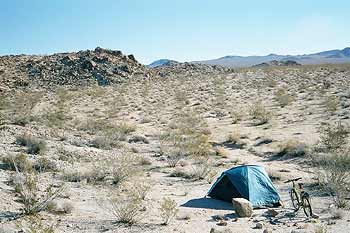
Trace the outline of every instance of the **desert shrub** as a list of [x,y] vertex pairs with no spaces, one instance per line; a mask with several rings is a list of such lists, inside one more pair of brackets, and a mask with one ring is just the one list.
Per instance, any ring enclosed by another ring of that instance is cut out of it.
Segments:
[[131,137],[128,142],[131,143],[136,143],[141,142],[145,144],[149,144],[149,140],[145,137],[141,135],[136,135],[132,137]]
[[171,167],[176,167],[177,163],[183,158],[186,156],[186,152],[183,150],[179,148],[177,148],[168,152],[168,155],[166,156],[166,160],[170,168]]
[[139,164],[143,166],[151,165],[152,164],[152,160],[151,162],[150,158],[143,156],[142,155],[139,159]]
[[337,207],[342,208],[346,207],[348,203],[346,200],[348,196],[350,188],[350,151],[339,151],[331,154],[317,154],[312,156],[312,161],[314,165],[318,170],[317,174],[322,188],[330,195],[333,197],[334,202]]
[[133,224],[137,222],[140,218],[142,213],[140,210],[142,209],[142,200],[132,195],[122,195],[124,196],[120,196],[110,199],[111,211],[112,213],[116,218],[118,222],[128,224]]
[[293,97],[284,89],[279,89],[275,94],[275,99],[279,104],[282,107],[284,107],[288,105],[293,101]]
[[316,226],[315,231],[313,232],[318,233],[327,233],[328,232],[326,226],[322,225],[318,225],[320,226]]
[[305,156],[307,153],[307,148],[306,144],[300,142],[296,140],[289,140],[285,142],[280,144],[279,143],[277,156],[294,157],[298,157]]
[[24,204],[23,213],[27,215],[31,215],[37,213],[46,209],[50,202],[57,198],[64,189],[64,187],[62,186],[58,188],[54,189],[52,184],[50,185],[43,191],[40,190],[38,184],[38,177],[36,173],[32,171],[33,172],[27,172],[21,173],[17,171],[17,172],[13,180],[14,186],[15,184],[15,189],[19,196],[20,201]]
[[132,196],[137,199],[144,200],[146,199],[147,194],[151,188],[150,180],[146,179],[137,178],[129,182],[124,183],[122,187],[120,188],[124,191],[126,191],[131,194],[128,195]]
[[324,125],[319,128],[320,138],[320,145],[321,149],[322,147],[329,151],[335,151],[341,149],[345,146],[347,145],[349,134],[350,133],[349,128],[340,121],[339,122],[335,124],[325,123]]
[[28,159],[28,155],[23,153],[19,153],[21,154],[14,155],[10,154],[3,156],[2,156],[1,160],[5,167],[5,169],[12,170],[16,170],[16,169],[21,172],[24,171],[28,171],[32,170],[33,166],[32,162]]
[[130,123],[123,122],[121,123],[120,123],[116,126],[116,130],[120,132],[121,134],[126,135],[130,134],[131,133],[136,131],[136,125]]
[[128,135],[136,130],[136,125],[129,123],[125,122],[117,123],[119,124],[114,124],[109,121],[106,119],[101,119],[95,120],[87,119],[87,120],[83,122],[78,125],[77,129],[85,131],[92,135],[97,134],[102,135],[111,139],[112,140],[125,141]]
[[65,127],[66,121],[70,119],[69,115],[69,106],[68,101],[69,101],[73,98],[73,94],[67,90],[62,88],[58,89],[56,93],[56,97],[57,101],[53,107],[45,116],[49,127],[56,127],[61,129]]
[[259,101],[254,103],[249,107],[249,114],[254,121],[254,125],[261,125],[265,124],[269,122],[271,118],[271,112],[268,111],[262,103],[263,102]]
[[114,140],[111,140],[111,138],[102,136],[97,136],[90,142],[92,147],[98,148],[101,149],[106,149],[106,150],[110,149],[114,146],[116,145]]
[[225,148],[221,147],[217,147],[216,149],[215,147],[215,154],[220,157],[224,158],[228,158],[229,157],[229,153]]
[[225,142],[227,143],[231,143],[237,148],[242,148],[247,144],[241,140],[242,136],[239,132],[240,131],[236,131],[233,133],[228,134],[226,139]]
[[7,112],[9,108],[10,104],[10,101],[9,101],[7,96],[3,95],[0,94],[0,125],[2,125],[5,121],[7,117]]
[[177,203],[173,200],[169,198],[163,198],[163,201],[161,202],[160,211],[163,222],[164,225],[168,225],[171,220],[175,217],[178,211],[177,207]]
[[55,228],[58,227],[54,224],[47,224],[43,223],[42,218],[39,216],[29,216],[29,218],[27,218],[21,221],[22,222],[18,224],[18,227],[22,229],[19,230],[22,231],[30,233],[55,233]]
[[160,139],[161,147],[161,152],[167,155],[175,156],[174,159],[179,160],[183,157],[189,156],[198,157],[204,157],[208,156],[211,152],[212,147],[208,140],[208,136],[203,134],[196,133],[184,134],[177,130],[174,130],[162,135]]
[[243,115],[241,111],[238,110],[234,110],[230,112],[230,115],[232,120],[232,124],[236,124],[242,120]]
[[12,118],[15,124],[21,125],[23,126],[34,120],[34,118],[32,114],[34,108],[40,100],[42,93],[40,92],[31,92],[27,91],[25,92],[17,92],[14,97],[11,108],[13,116]]
[[40,172],[57,171],[57,166],[56,162],[52,160],[47,157],[39,157],[35,162],[33,166],[36,171]]
[[193,179],[196,179],[201,180],[205,179],[209,182],[207,183],[211,183],[217,172],[213,167],[211,161],[207,158],[198,158],[196,162],[192,167],[192,171],[191,175]]
[[77,154],[69,151],[64,148],[64,146],[59,146],[57,149],[58,159],[62,161],[69,162],[67,163],[73,164],[75,162],[79,161],[80,158],[79,158]]
[[141,171],[138,165],[138,161],[136,156],[130,153],[126,152],[122,152],[120,153],[116,153],[111,156],[104,159],[105,160],[100,160],[93,164],[93,168],[86,172],[82,175],[87,179],[88,182],[94,183],[98,183],[104,181],[108,181],[115,185],[120,184],[128,180],[128,179]]
[[327,112],[330,114],[335,114],[333,113],[337,110],[340,103],[339,98],[338,98],[335,96],[327,96],[323,103],[324,107],[325,107]]
[[178,168],[174,169],[169,175],[171,177],[179,177],[187,179],[191,179],[193,178],[192,174],[191,174],[187,172],[182,169]]
[[64,170],[61,175],[61,179],[62,179],[69,182],[80,182],[85,179],[86,179],[85,174],[79,171],[75,170],[68,169],[70,170]]
[[28,147],[27,148],[27,153],[32,154],[41,154],[45,152],[46,150],[46,143],[45,141],[32,136],[26,133],[23,134],[16,137],[16,143],[19,145]]

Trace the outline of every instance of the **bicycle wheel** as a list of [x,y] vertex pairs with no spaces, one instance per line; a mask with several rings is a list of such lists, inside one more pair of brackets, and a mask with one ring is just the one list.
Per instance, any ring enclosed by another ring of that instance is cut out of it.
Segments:
[[311,217],[313,216],[311,204],[311,200],[310,200],[309,196],[303,196],[302,199],[303,208],[304,212],[307,217]]
[[300,207],[300,203],[299,196],[298,196],[296,191],[294,190],[296,189],[292,189],[290,192],[290,195],[293,207],[294,207],[295,211],[298,211]]

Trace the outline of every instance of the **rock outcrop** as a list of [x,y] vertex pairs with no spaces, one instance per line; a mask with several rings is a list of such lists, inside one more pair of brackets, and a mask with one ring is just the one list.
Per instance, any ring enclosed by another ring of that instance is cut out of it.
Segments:
[[109,50],[97,47],[95,50],[89,50],[70,53],[59,53],[51,55],[12,55],[0,57],[0,82],[3,86],[12,87],[38,85],[47,88],[53,87],[59,85],[63,85],[84,86],[93,84],[104,85],[115,83],[119,83],[134,77],[143,78],[148,76],[148,69],[143,65],[137,62],[133,55],[125,55],[120,51]]

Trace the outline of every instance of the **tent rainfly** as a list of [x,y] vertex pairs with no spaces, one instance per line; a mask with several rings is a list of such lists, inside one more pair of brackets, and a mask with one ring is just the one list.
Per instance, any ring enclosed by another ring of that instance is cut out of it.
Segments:
[[232,198],[244,198],[250,201],[254,208],[273,207],[280,205],[280,197],[277,190],[274,186],[268,175],[263,167],[256,165],[245,165],[232,168],[222,173],[222,174],[213,185],[209,191],[208,196],[212,198],[222,200],[228,202],[232,202]]

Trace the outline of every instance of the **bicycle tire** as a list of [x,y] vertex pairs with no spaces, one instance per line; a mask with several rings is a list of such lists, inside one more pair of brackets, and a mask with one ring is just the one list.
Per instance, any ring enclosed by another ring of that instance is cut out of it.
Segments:
[[307,217],[311,217],[313,216],[311,204],[311,200],[310,200],[309,196],[302,196],[302,203],[304,212]]
[[300,203],[299,196],[298,196],[296,191],[294,190],[296,189],[292,189],[290,192],[291,201],[294,209],[296,211],[298,211],[300,207]]

